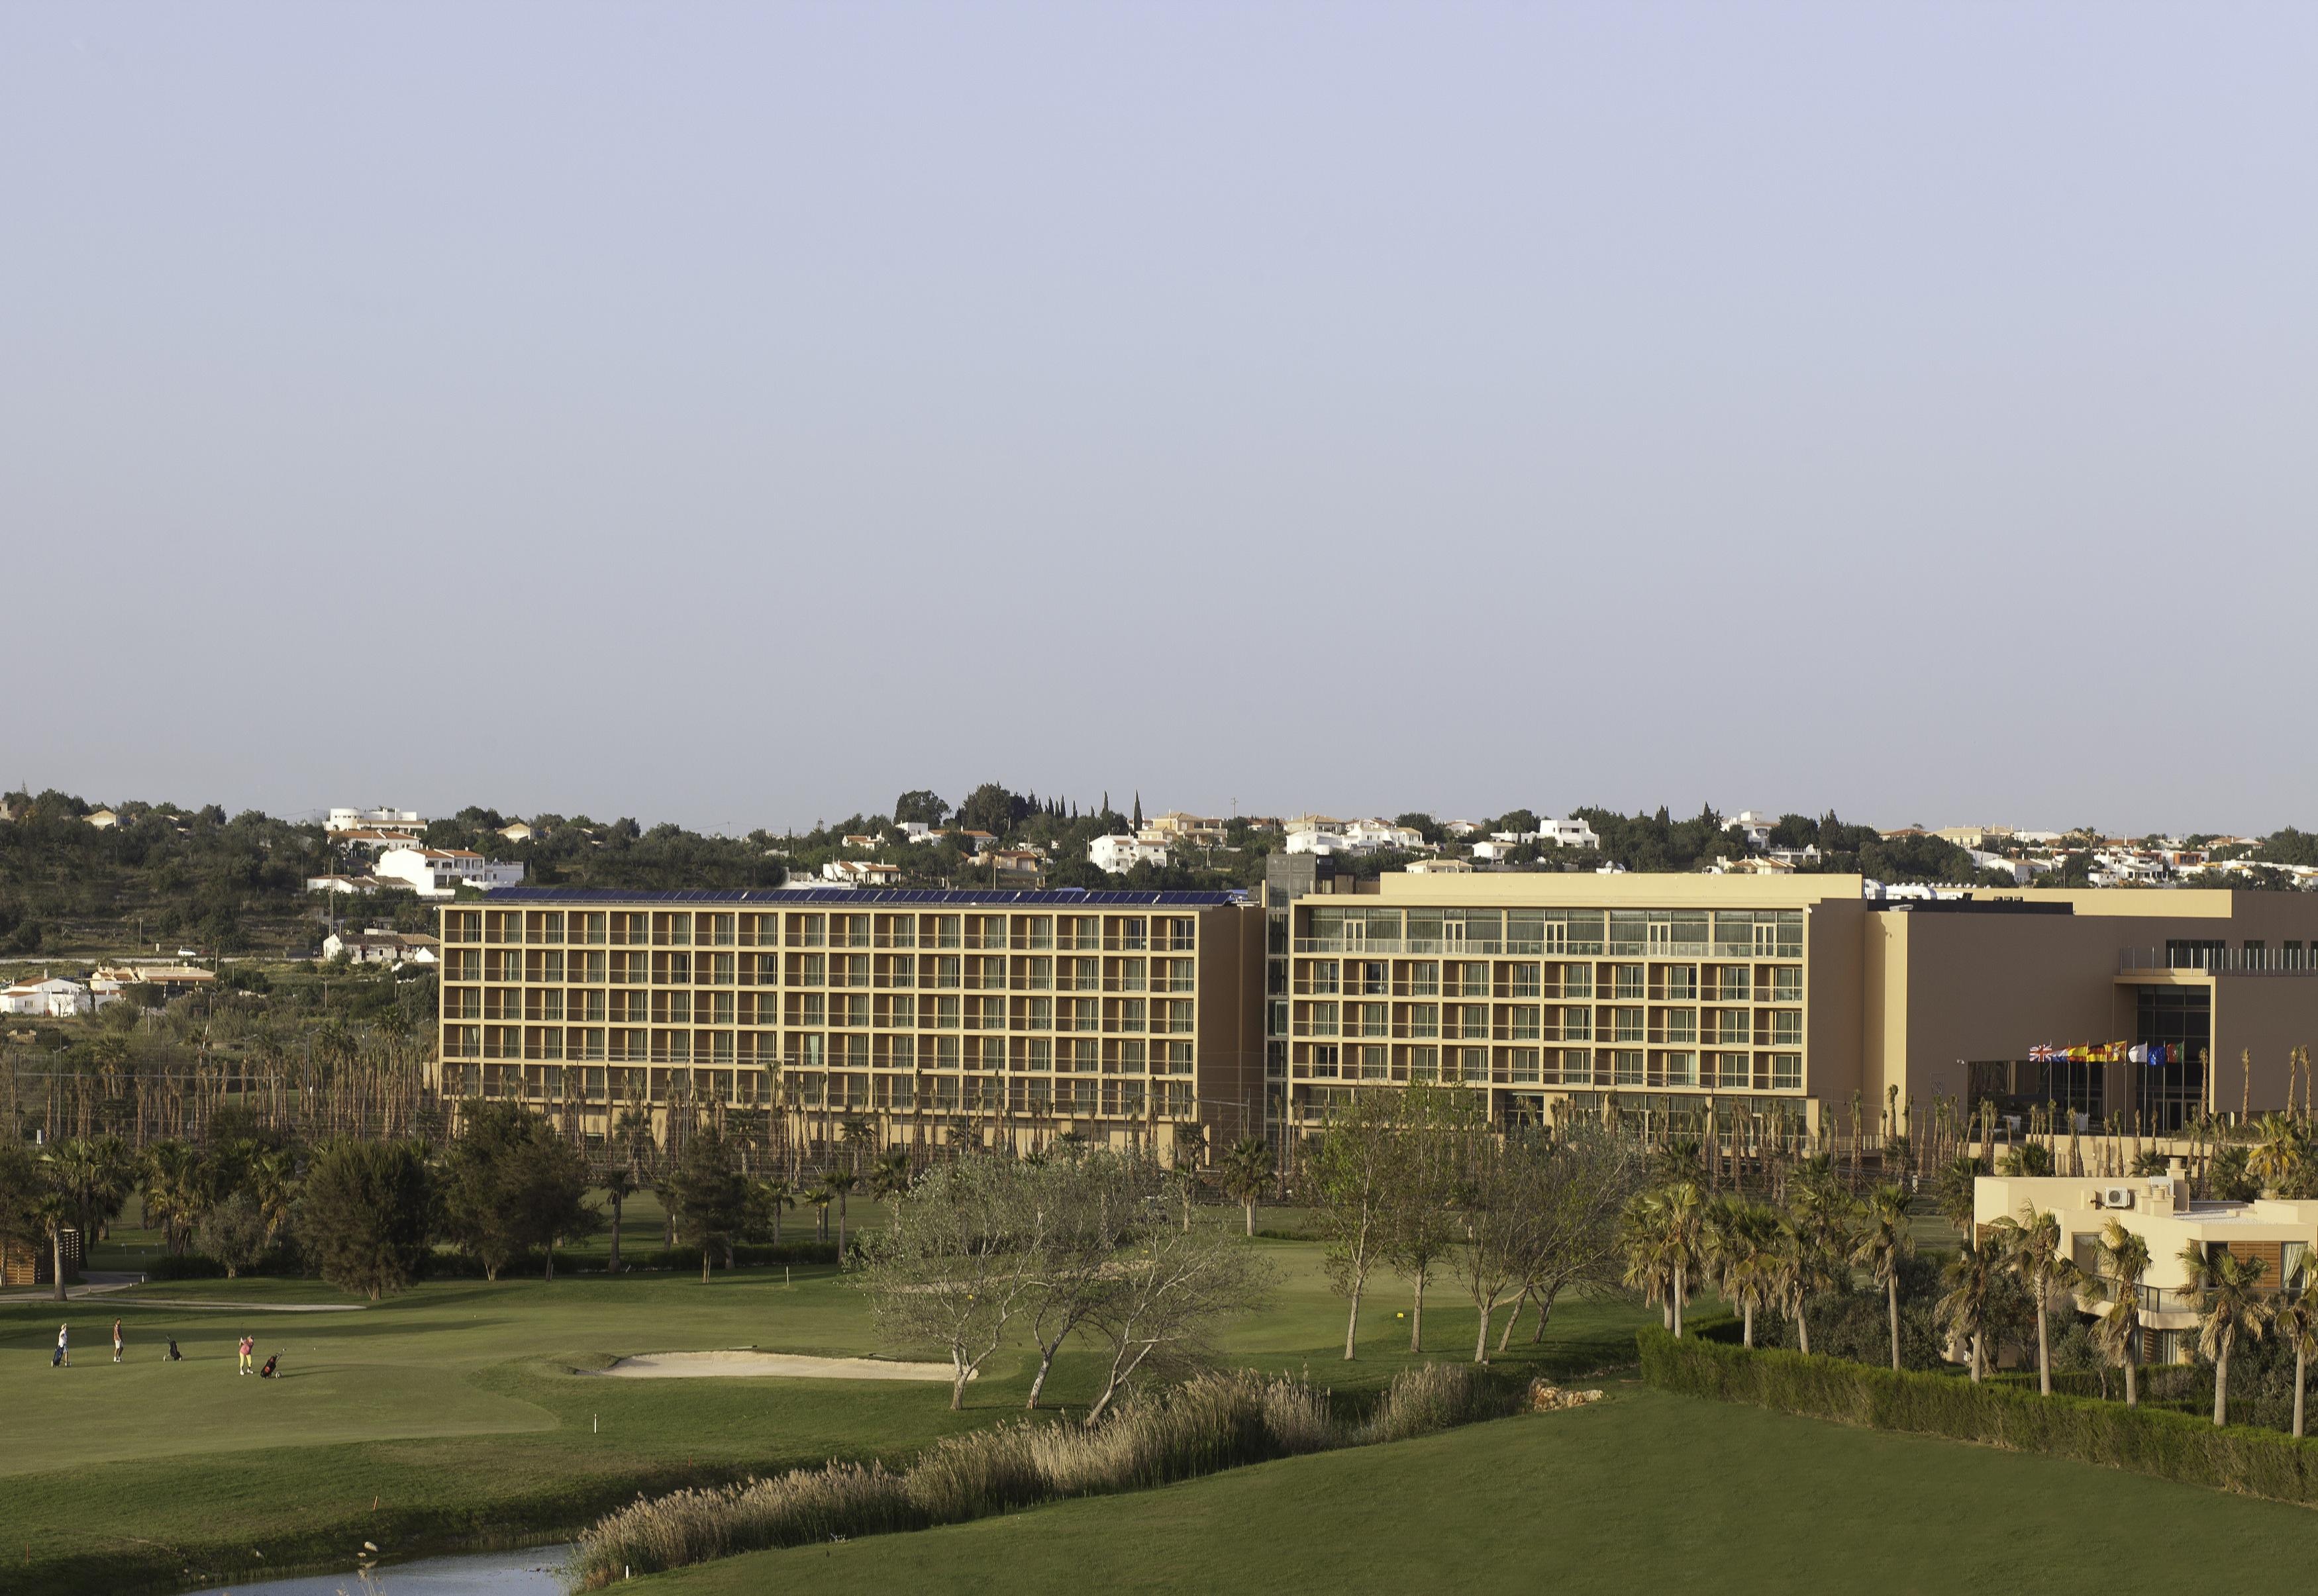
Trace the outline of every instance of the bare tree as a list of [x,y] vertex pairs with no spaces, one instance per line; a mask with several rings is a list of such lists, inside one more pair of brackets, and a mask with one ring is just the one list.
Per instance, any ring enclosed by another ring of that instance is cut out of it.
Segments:
[[1014,1167],[993,1158],[974,1156],[932,1169],[897,1203],[891,1224],[865,1239],[858,1283],[871,1296],[879,1330],[887,1341],[904,1346],[933,1343],[945,1349],[953,1367],[952,1411],[962,1410],[966,1385],[1004,1340],[1013,1320],[1035,1300],[1044,1218],[1035,1205],[1024,1206]]
[[1037,1210],[1029,1232],[1039,1238],[1029,1315],[1029,1332],[1039,1351],[1039,1361],[1025,1407],[1036,1410],[1060,1345],[1087,1323],[1118,1285],[1117,1255],[1139,1229],[1155,1221],[1165,1176],[1150,1158],[1072,1151],[1041,1165],[1011,1164],[1011,1179],[1022,1188],[1016,1200]]
[[1333,1288],[1349,1301],[1343,1358],[1353,1360],[1361,1300],[1368,1279],[1386,1250],[1396,1156],[1393,1143],[1399,1122],[1398,1094],[1376,1090],[1358,1092],[1352,1103],[1334,1112],[1307,1161],[1307,1184],[1317,1198],[1326,1244],[1325,1269]]
[[1498,1349],[1507,1345],[1524,1304],[1533,1304],[1538,1311],[1532,1342],[1541,1340],[1558,1297],[1572,1289],[1614,1289],[1620,1278],[1618,1218],[1625,1201],[1639,1187],[1644,1171],[1641,1152],[1632,1143],[1583,1123],[1568,1127],[1550,1142],[1530,1142],[1527,1145],[1538,1164],[1525,1197],[1532,1210],[1532,1224],[1523,1235],[1520,1269],[1522,1295],[1505,1325]]
[[1456,1207],[1467,1143],[1477,1135],[1487,1137],[1489,1129],[1460,1095],[1429,1086],[1410,1088],[1403,1098],[1400,1128],[1390,1143],[1390,1177],[1388,1182],[1384,1255],[1393,1269],[1413,1286],[1409,1350],[1421,1353],[1425,1289],[1433,1272],[1457,1242],[1463,1230]]
[[1109,1284],[1087,1317],[1087,1324],[1108,1342],[1110,1355],[1104,1387],[1086,1417],[1090,1424],[1098,1420],[1128,1383],[1137,1378],[1176,1375],[1204,1359],[1210,1332],[1224,1317],[1263,1307],[1270,1299],[1270,1265],[1243,1240],[1213,1224],[1198,1224],[1186,1231],[1156,1217],[1144,1225],[1113,1263]]

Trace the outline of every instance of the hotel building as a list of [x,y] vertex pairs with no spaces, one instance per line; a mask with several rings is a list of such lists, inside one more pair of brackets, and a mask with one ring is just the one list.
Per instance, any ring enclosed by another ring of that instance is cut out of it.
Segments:
[[554,1113],[584,1134],[605,1134],[625,1109],[739,1114],[761,1123],[768,1141],[813,1152],[861,1119],[880,1148],[914,1144],[1037,1146],[1065,1134],[1095,1144],[1146,1146],[1167,1157],[1195,1134],[1211,1152],[1261,1125],[1262,911],[1235,893],[1188,892],[804,890],[649,893],[511,887],[442,910],[440,1089],[445,1099],[515,1098]]
[[[2285,1101],[2291,1047],[2318,1044],[2318,896],[2225,891],[2019,891],[1932,901],[1867,899],[1859,876],[1801,874],[1780,877],[1523,873],[1329,878],[1308,862],[1277,861],[1267,890],[1266,1116],[1277,1136],[1318,1124],[1332,1105],[1365,1088],[1431,1080],[1475,1093],[1501,1124],[1549,1116],[1557,1099],[1676,1109],[1712,1094],[1726,1113],[1819,1115],[1858,1099],[1873,1116],[1888,1102],[1995,1099],[2007,1113],[2054,1101],[2098,1123],[2110,1113],[2161,1133],[2204,1108],[2272,1107]],[[2035,1049],[2118,1041],[2168,1044],[2163,1065],[2040,1062]]]

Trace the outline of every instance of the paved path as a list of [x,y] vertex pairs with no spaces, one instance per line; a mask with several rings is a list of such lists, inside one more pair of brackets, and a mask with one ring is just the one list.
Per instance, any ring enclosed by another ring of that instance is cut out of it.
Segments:
[[[258,1303],[211,1299],[156,1297],[131,1298],[130,1306],[158,1305],[183,1308],[262,1314],[308,1314],[364,1311],[368,1304],[300,1304]],[[85,1271],[81,1285],[67,1287],[67,1302],[106,1296],[145,1282],[143,1274]],[[52,1287],[0,1294],[0,1302],[55,1301]]]

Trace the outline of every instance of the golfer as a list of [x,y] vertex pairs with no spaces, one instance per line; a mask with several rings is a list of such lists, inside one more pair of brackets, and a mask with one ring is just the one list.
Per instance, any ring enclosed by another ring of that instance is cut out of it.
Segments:
[[69,1366],[68,1336],[68,1324],[60,1324],[55,1352],[52,1358],[52,1367],[65,1367]]
[[123,1342],[122,1323],[116,1317],[112,1331],[113,1351],[112,1361],[118,1364],[122,1362]]
[[253,1338],[245,1332],[238,1340],[238,1374],[248,1375],[253,1372],[252,1363],[254,1349]]

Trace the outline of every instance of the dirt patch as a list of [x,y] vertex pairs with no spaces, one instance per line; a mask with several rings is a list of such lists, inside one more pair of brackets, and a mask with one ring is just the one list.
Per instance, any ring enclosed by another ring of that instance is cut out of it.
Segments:
[[825,1358],[741,1349],[693,1352],[666,1352],[620,1358],[605,1369],[574,1371],[596,1377],[643,1378],[761,1377],[949,1382],[954,1376],[950,1365],[860,1358]]

